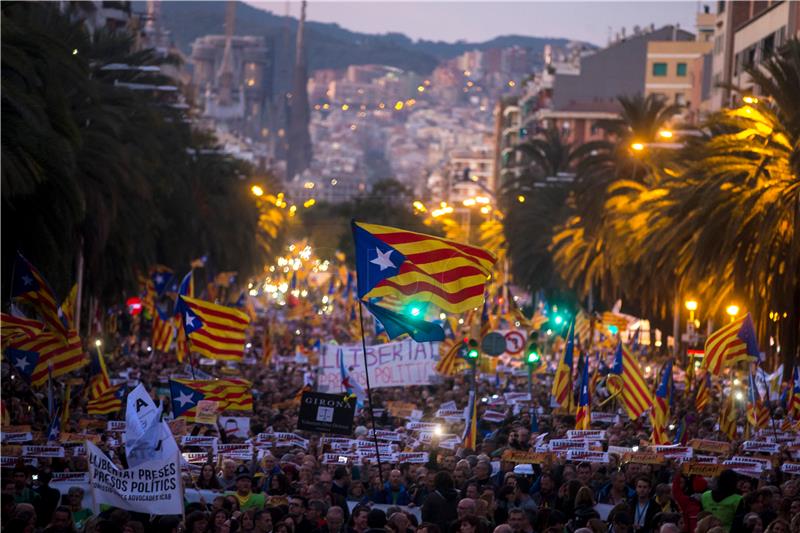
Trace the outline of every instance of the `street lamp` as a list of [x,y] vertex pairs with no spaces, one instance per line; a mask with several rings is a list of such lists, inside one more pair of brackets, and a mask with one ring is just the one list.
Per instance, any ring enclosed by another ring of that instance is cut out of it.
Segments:
[[736,304],[731,304],[726,308],[726,312],[730,317],[730,321],[733,322],[738,314],[740,310],[739,306],[735,305]]
[[694,322],[694,312],[697,310],[698,306],[698,302],[694,300],[686,300],[685,305],[686,309],[690,311],[690,321]]
[[630,145],[631,149],[635,151],[640,152],[644,150],[645,146],[643,143],[639,142],[635,142]]
[[671,139],[674,135],[672,131],[668,130],[660,130],[658,133],[661,138],[666,139]]
[[251,187],[251,191],[254,196],[259,197],[263,196],[264,192],[263,188],[258,185],[254,185]]

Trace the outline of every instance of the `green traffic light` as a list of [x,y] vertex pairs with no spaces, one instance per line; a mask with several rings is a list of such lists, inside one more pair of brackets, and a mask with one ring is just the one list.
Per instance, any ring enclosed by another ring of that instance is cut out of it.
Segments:
[[410,310],[410,314],[415,317],[420,315],[421,311],[420,308],[416,307],[412,307]]
[[554,320],[556,325],[560,325],[562,324],[564,320],[562,316],[558,315],[556,315]]
[[477,349],[470,349],[467,354],[467,357],[471,359],[477,359],[479,355],[479,353]]
[[530,364],[535,364],[539,362],[540,361],[540,357],[538,353],[534,351],[528,354],[527,362]]

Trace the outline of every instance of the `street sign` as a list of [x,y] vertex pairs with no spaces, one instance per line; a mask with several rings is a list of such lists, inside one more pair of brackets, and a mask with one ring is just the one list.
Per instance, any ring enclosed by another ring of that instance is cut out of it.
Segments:
[[306,392],[302,395],[298,420],[298,429],[326,433],[348,435],[352,433],[353,422],[356,405],[356,397],[347,398],[345,393],[335,394],[330,394],[315,392]]
[[506,351],[506,345],[507,345],[505,337],[501,334],[496,332],[489,332],[482,340],[481,345],[481,349],[487,356],[496,357],[502,354]]
[[526,337],[524,333],[516,330],[513,330],[506,333],[504,338],[505,342],[505,351],[511,355],[515,355],[522,352],[526,343]]

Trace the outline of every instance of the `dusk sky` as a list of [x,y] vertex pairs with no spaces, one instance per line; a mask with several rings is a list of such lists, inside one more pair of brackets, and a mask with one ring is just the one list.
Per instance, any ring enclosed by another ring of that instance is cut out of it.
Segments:
[[[634,25],[644,27],[653,22],[657,27],[678,22],[683,29],[694,31],[694,19],[699,3],[695,1],[579,2],[403,2],[379,0],[368,2],[350,2],[313,0],[308,3],[307,14],[309,20],[337,23],[348,30],[370,33],[401,32],[414,39],[442,40],[450,42],[463,39],[471,42],[487,40],[499,35],[516,34],[532,36],[562,37],[587,41],[599,45],[606,45],[610,27],[613,35],[625,26],[629,35]],[[283,15],[286,11],[287,2],[264,2],[248,0],[249,4]],[[299,16],[300,2],[292,1],[289,6],[290,15]]]

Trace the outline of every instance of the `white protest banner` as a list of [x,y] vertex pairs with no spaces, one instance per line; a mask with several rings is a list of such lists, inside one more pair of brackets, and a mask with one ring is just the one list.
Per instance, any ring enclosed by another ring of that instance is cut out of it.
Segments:
[[567,430],[567,437],[570,439],[578,439],[601,440],[606,440],[606,434],[605,430]]
[[233,436],[245,439],[249,437],[250,429],[250,417],[219,416],[219,422],[225,431],[227,436]]
[[65,458],[65,451],[63,447],[59,446],[34,446],[24,445],[22,448],[22,455],[25,457],[50,458]]
[[693,448],[686,446],[662,445],[649,446],[649,448],[656,453],[662,454],[665,458],[685,460],[691,459],[693,455]]
[[800,475],[800,463],[783,463],[781,466],[781,471],[788,474],[796,475]]
[[588,442],[583,440],[558,439],[549,440],[549,451],[585,450],[588,450]]
[[441,418],[447,422],[454,423],[459,422],[463,422],[465,418],[463,409],[448,409],[440,408],[436,413],[436,418]]
[[700,464],[718,464],[719,460],[718,456],[710,455],[705,455],[695,454],[693,458],[692,457],[693,462]]
[[508,392],[503,395],[507,403],[511,404],[531,401],[531,397],[529,393],[513,392]]
[[215,447],[217,446],[217,438],[210,436],[198,436],[186,435],[181,438],[181,446]]
[[[209,454],[205,452],[184,452],[182,455],[185,461],[190,464],[203,464],[209,461]],[[213,461],[213,455],[212,458]]]
[[2,435],[2,439],[1,439],[3,443],[14,443],[29,442],[33,440],[33,436],[31,432],[3,432]]
[[439,424],[426,422],[410,422],[406,424],[406,429],[413,431],[435,431],[439,426]]
[[127,425],[125,421],[109,420],[107,423],[107,432],[122,432],[126,431],[126,425]]
[[620,418],[618,414],[613,413],[599,412],[591,412],[591,423],[601,423],[612,424],[620,422]]
[[772,468],[772,462],[769,460],[764,458],[748,456],[732,456],[729,461],[733,463],[750,464],[755,463],[761,465],[762,470],[767,470]]
[[101,505],[108,505],[126,510],[154,515],[180,515],[183,511],[183,496],[181,488],[179,457],[177,453],[173,458],[164,458],[146,462],[127,470],[120,469],[98,448],[91,443],[87,443],[89,459],[89,481],[93,496],[93,511],[99,514]]
[[451,400],[441,404],[439,408],[441,410],[453,410],[457,409],[457,406],[455,401]]
[[217,451],[220,456],[228,458],[248,461],[252,459],[253,455],[253,448],[252,444],[232,443],[234,444],[218,444]]
[[[439,342],[418,343],[410,339],[398,342],[393,342],[367,347],[367,360],[371,388],[378,388],[429,384],[436,375],[435,366],[439,358]],[[321,349],[317,390],[321,392],[337,392],[342,390],[339,351],[343,354],[345,367],[350,368],[350,378],[354,379],[366,389],[366,375],[361,344],[344,345],[324,344]]]
[[328,465],[335,464],[347,464],[348,460],[354,460],[357,456],[349,454],[327,453],[323,453],[322,464]]
[[608,463],[609,459],[608,452],[604,452],[583,450],[567,450],[566,455],[567,461],[598,463]]
[[497,423],[505,421],[506,415],[503,413],[498,411],[490,410],[486,410],[480,418],[489,422],[497,422]]
[[179,451],[168,422],[161,421],[162,406],[157,406],[143,385],[138,385],[127,397],[125,437],[125,448],[128,465],[134,467],[148,461],[176,457]]
[[377,430],[373,435],[373,430],[369,430],[368,435],[371,439],[374,435],[378,440],[382,440],[392,442],[400,442],[401,436],[397,433],[393,431],[383,430]]
[[397,462],[400,464],[406,463],[415,464],[426,464],[429,460],[429,454],[425,452],[402,452],[397,454]]
[[748,452],[769,453],[778,453],[780,448],[779,444],[775,443],[762,442],[758,441],[745,441],[743,444],[743,450]]
[[83,508],[90,508],[92,504],[91,501],[91,493],[89,489],[89,476],[88,472],[53,472],[49,486],[59,491],[62,497],[68,494],[69,489],[73,487],[80,487],[84,492],[82,504]]
[[[0,467],[5,468],[14,468],[17,464],[20,458],[12,456],[2,456],[0,459]],[[26,458],[22,458],[25,466],[30,466],[34,465],[35,458],[31,457]]]

